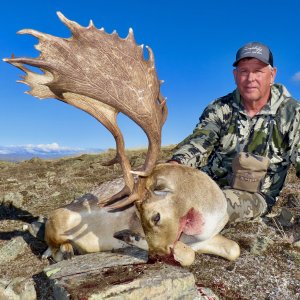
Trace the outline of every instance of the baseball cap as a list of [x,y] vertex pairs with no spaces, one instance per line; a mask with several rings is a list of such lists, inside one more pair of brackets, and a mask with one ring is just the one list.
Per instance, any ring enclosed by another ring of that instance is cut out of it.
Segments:
[[259,42],[249,42],[243,46],[237,51],[236,55],[236,59],[234,63],[233,62],[233,66],[237,66],[238,63],[241,59],[246,58],[255,58],[267,64],[270,64],[273,68],[273,57],[272,53],[269,48],[265,45]]

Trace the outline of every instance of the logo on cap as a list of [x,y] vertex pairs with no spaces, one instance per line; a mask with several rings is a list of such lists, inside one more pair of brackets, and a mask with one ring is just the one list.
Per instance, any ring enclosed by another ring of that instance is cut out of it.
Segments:
[[263,62],[272,66],[273,68],[273,56],[269,48],[265,45],[259,42],[250,42],[245,45],[238,50],[236,54],[236,60],[233,64],[233,66],[237,66],[238,63],[241,59],[246,58],[255,58]]
[[248,55],[255,54],[262,55],[263,51],[263,49],[259,46],[247,47],[247,46],[243,48],[242,51],[241,55]]

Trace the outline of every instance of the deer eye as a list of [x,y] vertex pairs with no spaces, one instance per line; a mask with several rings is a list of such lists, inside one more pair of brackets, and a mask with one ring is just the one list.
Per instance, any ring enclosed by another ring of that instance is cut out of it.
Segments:
[[168,192],[169,191],[163,190],[154,190],[153,193],[158,196],[165,196]]
[[152,220],[155,225],[157,225],[160,220],[160,213],[156,213],[153,217],[152,215]]
[[154,187],[153,192],[154,194],[158,196],[166,196],[170,191],[171,190],[164,185],[162,184],[158,184]]

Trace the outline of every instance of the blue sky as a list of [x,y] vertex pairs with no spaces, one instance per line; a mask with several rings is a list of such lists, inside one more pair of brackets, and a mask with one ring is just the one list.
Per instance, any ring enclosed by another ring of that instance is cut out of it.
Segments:
[[[31,0],[23,1],[15,0],[13,5],[7,1],[1,4],[0,58],[10,57],[12,53],[16,56],[36,57],[39,53],[33,48],[37,41],[33,36],[15,34],[20,29],[29,28],[62,37],[70,37],[69,31],[58,19],[56,12],[60,11],[68,18],[77,22],[83,26],[87,26],[91,18],[97,28],[104,27],[109,34],[115,29],[121,37],[126,37],[129,27],[133,28],[137,43],[148,45],[153,49],[158,76],[165,81],[162,87],[162,94],[167,97],[169,115],[163,130],[162,145],[177,144],[191,132],[205,106],[214,99],[230,92],[235,88],[232,73],[232,65],[237,49],[248,41],[260,41],[270,46],[274,56],[274,62],[278,69],[276,82],[284,83],[295,98],[300,99],[300,38],[299,29],[300,1],[292,1],[207,1],[187,0],[183,1],[143,0],[114,1],[90,0],[61,0],[41,1]],[[59,101],[51,99],[40,100],[24,93],[29,87],[15,82],[23,72],[2,61],[0,61],[0,146],[17,145],[56,145],[73,148],[115,148],[115,143],[109,132],[99,123],[87,114]],[[147,140],[143,132],[129,119],[121,115],[118,120],[125,137],[127,148],[139,147],[147,145]]]

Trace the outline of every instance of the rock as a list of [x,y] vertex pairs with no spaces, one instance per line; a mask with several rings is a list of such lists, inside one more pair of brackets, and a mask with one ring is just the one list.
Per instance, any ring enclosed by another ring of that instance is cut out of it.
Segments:
[[290,209],[283,207],[279,216],[278,217],[278,222],[283,226],[289,227],[293,226],[293,225],[295,221],[295,217],[293,213]]
[[294,261],[296,264],[300,266],[300,253],[298,249],[298,251],[294,250],[285,250],[284,252],[290,260]]
[[42,241],[44,241],[45,230],[45,226],[46,218],[42,217],[39,217],[39,220],[35,221],[30,224],[29,224],[27,229],[31,235]]
[[298,248],[300,248],[300,240],[298,241],[296,241],[293,245]]
[[202,300],[202,299],[205,300],[219,300],[219,297],[214,294],[211,289],[203,287],[199,287],[198,290],[200,295],[199,298],[197,296],[197,300],[199,299]]
[[266,236],[257,236],[253,241],[250,247],[250,253],[254,255],[262,255],[266,250],[268,246],[274,243],[273,240]]
[[76,256],[70,260],[64,260],[59,262],[44,269],[44,273],[51,279],[55,279],[70,276],[73,274],[82,273],[93,272],[103,267],[107,268],[118,265],[139,264],[146,263],[148,258],[147,252],[134,247],[127,247],[129,248],[119,249],[114,253],[110,252],[94,253],[83,255]]
[[141,274],[135,278],[122,278],[123,273],[130,275],[130,270],[134,269],[127,266],[123,267],[118,267],[115,272],[119,275],[118,280],[109,281],[110,277],[106,275],[106,271],[109,275],[112,269],[106,270],[101,269],[96,273],[82,275],[70,278],[61,279],[59,285],[54,288],[54,295],[55,299],[72,299],[75,295],[80,298],[87,299],[122,299],[126,300],[147,299],[200,299],[195,283],[194,276],[189,272],[182,268],[168,265],[164,265],[160,270],[148,268],[143,271],[139,266],[138,270],[142,270]]
[[120,178],[117,178],[110,181],[105,182],[91,190],[91,192],[89,192],[97,197],[101,197],[104,198],[113,195],[119,191],[124,187],[124,180],[121,176]]
[[77,297],[79,299],[122,299],[126,300],[145,299],[208,299],[203,297],[198,293],[194,277],[190,272],[181,267],[164,264],[145,264],[147,259],[146,252],[135,248],[127,248],[117,253],[97,253],[74,257],[72,260],[60,262],[54,265],[47,267],[44,271],[51,280],[53,287],[55,299],[72,299]]
[[19,192],[9,192],[5,194],[4,195],[2,198],[2,202],[3,204],[8,206],[11,205],[17,208],[20,208],[22,206],[23,202],[23,195]]
[[19,300],[36,300],[37,298],[36,290],[35,289],[33,280],[21,277],[17,277],[11,280],[5,279],[0,279],[0,299]]
[[17,237],[12,239],[8,242],[1,248],[0,249],[0,265],[9,261],[11,261],[15,259],[19,254],[23,253],[27,245],[23,238],[20,236]]

